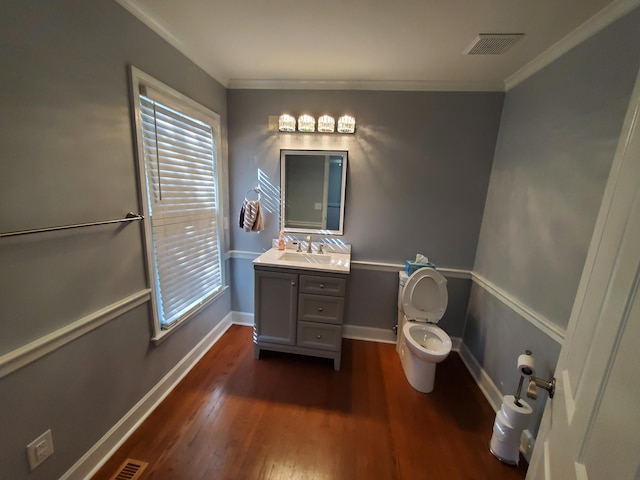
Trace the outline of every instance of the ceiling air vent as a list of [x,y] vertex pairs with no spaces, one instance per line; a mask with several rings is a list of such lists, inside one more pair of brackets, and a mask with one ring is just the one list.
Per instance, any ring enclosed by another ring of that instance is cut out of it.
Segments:
[[475,55],[495,55],[502,54],[521,38],[525,35],[520,33],[518,34],[479,34],[468,48],[463,51],[464,54]]

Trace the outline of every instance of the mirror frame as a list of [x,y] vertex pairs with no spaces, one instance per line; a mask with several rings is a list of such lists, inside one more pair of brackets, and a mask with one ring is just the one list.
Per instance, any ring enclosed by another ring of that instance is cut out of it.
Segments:
[[[311,150],[289,149],[280,149],[280,214],[281,230],[288,233],[301,233],[338,236],[344,234],[344,222],[345,202],[348,156],[348,151],[342,150]],[[341,181],[340,217],[338,230],[330,230],[307,228],[300,228],[286,227],[285,205],[286,195],[286,156],[297,156],[341,156],[343,159]]]

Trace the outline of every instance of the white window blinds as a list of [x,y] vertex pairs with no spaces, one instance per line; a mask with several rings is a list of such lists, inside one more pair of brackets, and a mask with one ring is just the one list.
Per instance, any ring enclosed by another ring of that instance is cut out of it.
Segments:
[[140,107],[148,211],[151,227],[153,255],[154,286],[158,319],[162,329],[167,329],[187,316],[219,291],[222,287],[221,257],[218,230],[218,193],[216,173],[217,151],[216,136],[210,125],[141,94]]

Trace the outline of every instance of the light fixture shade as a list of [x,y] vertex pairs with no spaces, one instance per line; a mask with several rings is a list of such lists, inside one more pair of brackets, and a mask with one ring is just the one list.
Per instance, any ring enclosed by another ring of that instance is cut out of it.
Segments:
[[343,115],[345,116],[340,117],[338,121],[338,125],[337,130],[340,133],[355,133],[355,118],[348,115]]
[[307,133],[315,131],[315,118],[309,115],[301,115],[298,119],[298,131]]
[[335,128],[335,122],[334,118],[328,115],[323,115],[318,118],[318,123],[317,128],[318,132],[326,133],[330,133],[334,132]]
[[290,115],[286,114],[282,114],[279,118],[279,131],[288,132],[294,132],[296,127],[296,121],[294,117]]

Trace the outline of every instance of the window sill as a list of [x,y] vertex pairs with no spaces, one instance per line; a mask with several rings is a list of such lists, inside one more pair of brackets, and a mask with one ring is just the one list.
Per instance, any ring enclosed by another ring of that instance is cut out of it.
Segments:
[[182,319],[174,324],[169,328],[165,330],[160,329],[159,327],[154,325],[155,334],[151,339],[152,343],[157,346],[163,342],[182,326],[187,323],[206,308],[215,302],[229,289],[229,285],[224,285],[218,292],[192,311]]

